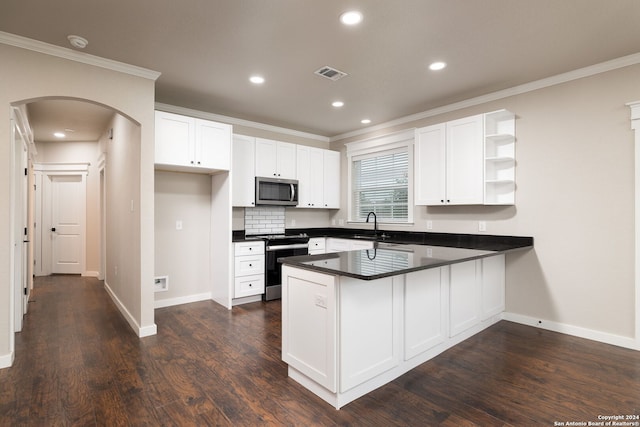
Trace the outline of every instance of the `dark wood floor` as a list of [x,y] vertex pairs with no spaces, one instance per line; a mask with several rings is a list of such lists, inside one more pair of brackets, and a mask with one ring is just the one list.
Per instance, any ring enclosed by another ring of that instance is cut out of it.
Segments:
[[280,359],[280,302],[252,303],[229,311],[210,301],[156,310],[157,335],[139,340],[116,310],[99,280],[69,276],[38,278],[23,331],[16,338],[16,360],[13,367],[0,371],[0,426],[166,425],[170,426],[337,425],[370,426],[476,425],[481,426],[503,425],[528,426],[581,421],[598,421],[598,415],[640,415],[640,353],[503,321],[387,385],[337,411],[287,377],[286,366]]

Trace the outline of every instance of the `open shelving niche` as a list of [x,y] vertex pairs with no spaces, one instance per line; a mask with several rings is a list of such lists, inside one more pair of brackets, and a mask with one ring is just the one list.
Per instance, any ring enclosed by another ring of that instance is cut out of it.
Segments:
[[500,110],[484,114],[484,205],[515,205],[515,115],[507,110]]

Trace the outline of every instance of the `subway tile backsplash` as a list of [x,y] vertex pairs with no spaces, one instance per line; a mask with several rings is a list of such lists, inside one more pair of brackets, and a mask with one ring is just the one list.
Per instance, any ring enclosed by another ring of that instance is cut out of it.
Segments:
[[262,234],[281,234],[285,232],[285,207],[281,206],[260,206],[262,207],[245,208],[245,235]]

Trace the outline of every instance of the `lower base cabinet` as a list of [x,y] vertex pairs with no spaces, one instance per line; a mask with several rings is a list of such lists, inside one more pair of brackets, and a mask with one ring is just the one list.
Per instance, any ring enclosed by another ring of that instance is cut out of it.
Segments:
[[500,320],[499,314],[504,310],[504,254],[492,257],[368,281],[305,270],[286,265],[282,269],[283,284],[282,305],[282,358],[289,366],[289,376],[329,403],[338,408],[387,383],[463,340]]

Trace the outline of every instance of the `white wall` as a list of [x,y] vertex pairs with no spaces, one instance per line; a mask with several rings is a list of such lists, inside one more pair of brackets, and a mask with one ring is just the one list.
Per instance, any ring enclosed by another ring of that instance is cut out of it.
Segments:
[[99,170],[97,166],[100,155],[98,142],[55,142],[36,143],[37,154],[34,160],[37,163],[90,163],[87,178],[86,207],[86,260],[85,273],[92,275],[100,270],[100,184]]
[[[172,305],[197,300],[211,298],[210,250],[211,220],[211,177],[207,175],[160,171],[155,171],[155,276],[169,276],[169,290],[155,293],[156,306]],[[182,221],[182,230],[176,230],[176,221]]]
[[[516,114],[516,183],[516,207],[415,207],[415,224],[411,227],[386,227],[426,232],[426,220],[433,221],[433,232],[478,233],[478,220],[487,221],[487,234],[534,236],[535,250],[509,255],[507,267],[507,311],[517,315],[627,338],[634,337],[635,311],[640,309],[634,306],[634,193],[633,135],[630,126],[630,112],[625,103],[640,100],[640,65],[634,65],[507,98],[332,143],[332,149],[344,149],[344,143],[413,127],[419,127],[480,113],[505,108]],[[332,220],[347,219],[346,191],[342,191],[342,206],[346,207],[332,215]],[[346,164],[341,172],[346,178]]]
[[[129,271],[128,284],[134,292],[118,295],[123,305],[131,314],[140,334],[156,331],[153,319],[153,180],[154,116],[154,80],[143,73],[126,73],[75,61],[6,44],[0,44],[0,57],[2,61],[2,77],[0,81],[0,113],[5,119],[0,121],[0,165],[0,257],[0,367],[10,365],[13,358],[13,336],[11,296],[12,292],[10,183],[11,157],[9,116],[12,103],[16,105],[48,97],[66,97],[91,100],[123,113],[140,124],[139,137],[136,146],[138,163],[133,166],[136,172],[129,174],[132,178],[128,185],[137,187],[136,208],[133,229],[129,243],[137,244],[138,254],[134,259],[125,261]],[[63,49],[71,58],[75,55],[69,50]],[[112,229],[114,233],[123,234],[124,230]]]

